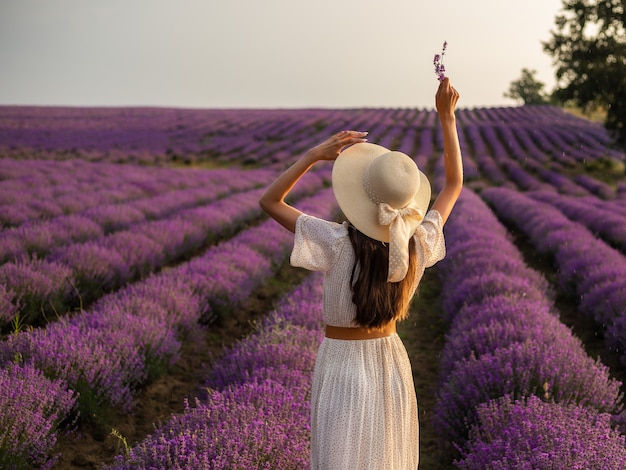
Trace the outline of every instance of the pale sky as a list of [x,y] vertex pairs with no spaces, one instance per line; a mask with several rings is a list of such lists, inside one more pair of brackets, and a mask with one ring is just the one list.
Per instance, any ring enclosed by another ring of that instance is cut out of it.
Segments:
[[153,106],[205,108],[406,107],[432,108],[437,84],[432,61],[445,39],[449,44],[443,60],[453,85],[461,92],[460,107],[511,105],[515,102],[502,97],[512,81],[521,77],[521,68],[537,69],[537,77],[551,91],[555,81],[551,57],[544,53],[540,42],[549,40],[562,0],[141,0],[0,0],[0,104],[95,106]]

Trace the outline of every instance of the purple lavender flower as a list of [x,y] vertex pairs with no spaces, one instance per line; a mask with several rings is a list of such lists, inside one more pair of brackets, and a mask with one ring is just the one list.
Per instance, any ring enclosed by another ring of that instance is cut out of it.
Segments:
[[81,294],[85,298],[92,299],[101,292],[117,287],[131,277],[129,267],[119,253],[96,242],[92,241],[82,244],[75,244],[64,246],[54,250],[48,258],[71,268],[74,277]]
[[0,284],[4,286],[4,302],[10,300],[21,314],[23,319],[29,322],[41,321],[42,314],[64,313],[67,299],[71,291],[72,273],[68,267],[59,263],[34,258],[32,259],[23,259],[13,262],[6,263],[0,266]]
[[541,286],[524,277],[512,276],[506,273],[496,271],[478,275],[468,276],[464,281],[458,284],[456,289],[448,294],[444,299],[444,309],[448,312],[456,312],[462,305],[480,304],[490,297],[501,295],[506,295],[514,299],[518,298],[525,299],[542,300],[545,296],[545,289]]
[[164,256],[158,243],[146,236],[140,233],[132,233],[129,231],[119,231],[111,234],[99,240],[103,246],[120,255],[129,268],[131,273],[131,278],[137,278],[145,276],[164,264]]
[[28,464],[49,468],[56,459],[50,457],[50,453],[56,442],[61,424],[75,407],[76,394],[68,388],[63,380],[48,380],[41,371],[30,365],[23,366],[10,362],[6,367],[0,369],[0,451],[0,467],[5,468],[29,468]]
[[74,320],[69,322],[64,316],[58,321],[42,328],[11,335],[4,341],[0,342],[0,365],[6,365],[18,355],[25,365],[32,365],[47,372],[51,376],[65,381],[75,390],[80,392],[79,402],[82,410],[88,410],[86,417],[91,416],[102,404],[112,404],[126,410],[133,406],[132,390],[145,379],[144,363],[131,334],[124,329],[110,330],[93,327],[85,323]]
[[443,57],[445,53],[447,46],[447,41],[444,41],[441,54],[435,54],[434,58],[433,63],[435,67],[435,73],[439,81],[443,81],[446,77],[445,74],[446,70],[443,61]]
[[12,291],[7,289],[6,285],[0,284],[0,325],[5,325],[12,321],[15,317],[19,310],[19,301],[14,300],[15,297]]
[[125,311],[141,318],[149,316],[165,323],[171,328],[178,330],[185,334],[191,333],[197,329],[197,322],[207,308],[206,303],[199,293],[195,291],[188,278],[181,276],[179,272],[175,272],[171,275],[153,275],[140,282],[132,284],[125,288],[103,297],[94,305],[93,310],[103,313],[113,311]]
[[140,211],[127,204],[110,204],[108,205],[100,205],[87,210],[83,215],[97,223],[102,227],[105,233],[107,233],[127,227],[145,220],[145,215]]
[[220,358],[213,368],[209,383],[211,388],[222,389],[229,385],[243,383],[259,377],[259,369],[264,368],[266,373],[272,374],[271,370],[285,368],[300,371],[309,375],[312,374],[316,351],[321,341],[320,332],[286,324],[280,327],[276,323],[273,328],[260,331],[237,344],[224,354]]
[[550,306],[547,302],[527,299],[519,299],[503,296],[490,298],[487,302],[470,306],[457,315],[456,320],[448,334],[440,365],[440,378],[444,378],[455,368],[458,361],[467,360],[473,355],[477,358],[501,348],[505,348],[514,343],[534,339],[547,343],[561,342],[576,350],[580,348],[580,341],[567,331],[565,325],[560,322],[557,317],[551,314]]
[[6,204],[1,206],[0,215],[0,225],[6,225],[8,226],[21,224],[38,217],[38,213],[33,209],[24,203],[20,203],[16,204]]

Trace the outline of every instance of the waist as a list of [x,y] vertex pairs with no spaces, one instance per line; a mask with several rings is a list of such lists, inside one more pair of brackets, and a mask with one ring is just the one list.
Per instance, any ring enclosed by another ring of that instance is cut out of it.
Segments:
[[329,325],[326,325],[325,335],[327,338],[345,340],[360,340],[375,339],[390,336],[396,333],[396,324],[394,320],[388,324],[380,328],[346,327],[341,327]]

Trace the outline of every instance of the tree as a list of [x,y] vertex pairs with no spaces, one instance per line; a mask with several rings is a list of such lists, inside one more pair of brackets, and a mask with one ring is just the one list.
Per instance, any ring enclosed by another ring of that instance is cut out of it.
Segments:
[[557,87],[554,94],[556,98],[564,102],[571,102],[588,112],[602,106],[607,112],[605,126],[621,145],[626,148],[626,33],[625,25],[626,15],[626,0],[563,0],[562,12],[555,19],[556,31],[551,31],[551,39],[543,44],[544,50],[552,55],[556,68]]
[[524,105],[541,104],[546,104],[548,100],[544,93],[542,91],[545,85],[545,84],[539,81],[535,78],[536,70],[530,70],[526,68],[523,68],[521,78],[515,81],[511,82],[508,92],[504,92],[504,97],[510,98],[519,101],[519,100],[523,101]]

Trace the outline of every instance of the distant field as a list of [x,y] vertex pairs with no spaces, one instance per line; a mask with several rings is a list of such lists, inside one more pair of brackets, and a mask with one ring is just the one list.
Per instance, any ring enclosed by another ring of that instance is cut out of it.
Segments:
[[[300,469],[308,466],[308,398],[313,361],[322,333],[320,278],[287,265],[293,236],[263,215],[257,201],[264,187],[303,152],[340,129],[368,130],[368,140],[409,154],[432,181],[435,193],[443,184],[442,136],[434,110],[406,108],[263,110],[194,110],[147,108],[65,108],[0,106],[0,467],[5,468],[133,468]],[[420,468],[487,468],[487,462],[530,462],[533,468],[626,468],[624,398],[626,367],[626,155],[612,146],[603,125],[551,106],[458,109],[457,117],[465,174],[465,190],[445,229],[448,256],[428,273],[400,334],[411,354],[420,409]],[[330,188],[331,165],[321,163],[303,178],[290,199],[297,208],[321,217],[341,219]]]

